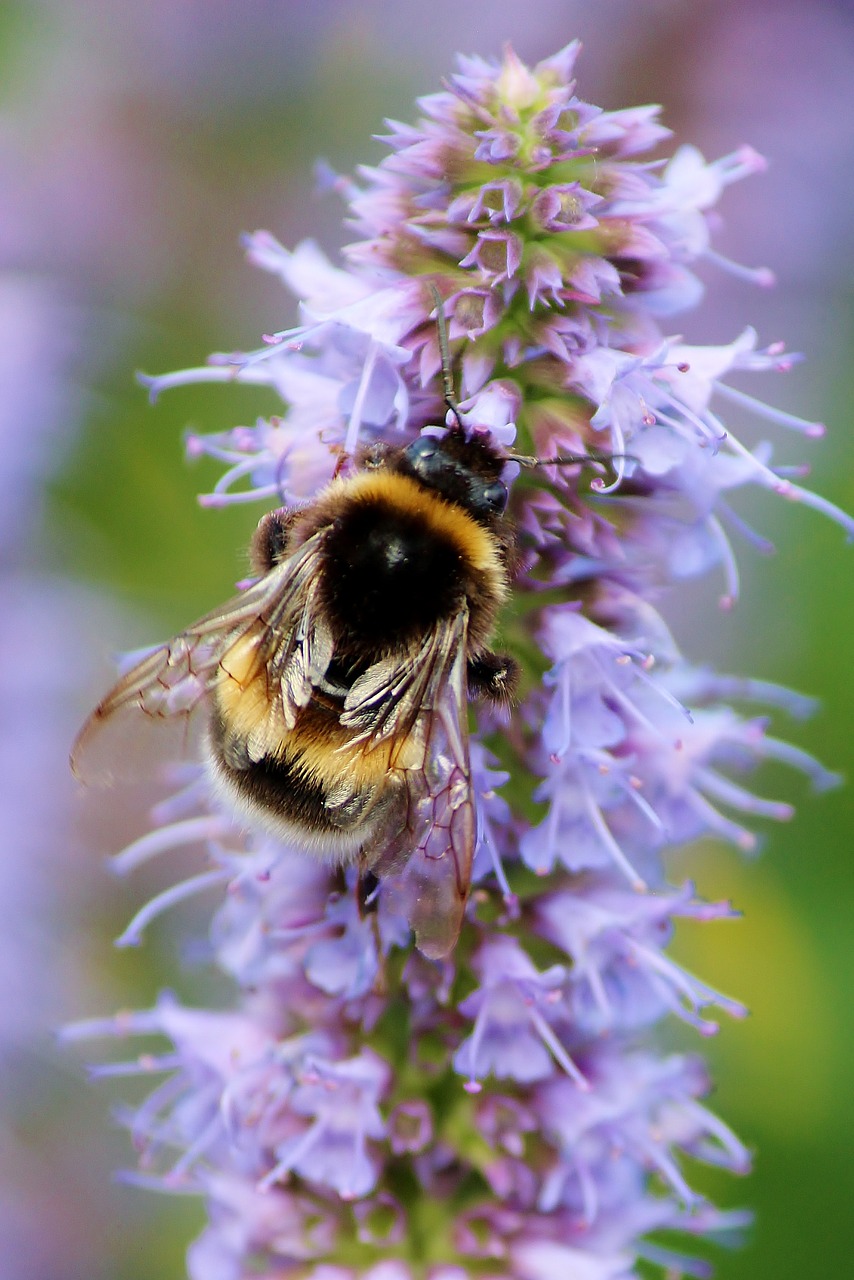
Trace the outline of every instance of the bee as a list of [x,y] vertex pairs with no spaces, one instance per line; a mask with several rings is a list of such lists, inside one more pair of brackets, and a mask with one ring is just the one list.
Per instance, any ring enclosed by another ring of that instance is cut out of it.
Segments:
[[83,725],[72,750],[72,766],[79,775],[92,740],[106,724],[128,710],[170,720],[202,707],[207,713],[206,752],[215,786],[248,821],[309,852],[375,875],[413,927],[418,948],[431,959],[446,956],[457,941],[469,891],[476,832],[467,725],[469,699],[507,703],[517,683],[518,663],[489,647],[498,612],[509,594],[516,546],[502,473],[508,460],[485,432],[467,431],[458,420],[442,434],[424,434],[405,446],[374,445],[362,454],[352,474],[337,476],[307,505],[270,511],[261,519],[250,547],[255,583],[142,659],[113,686]]

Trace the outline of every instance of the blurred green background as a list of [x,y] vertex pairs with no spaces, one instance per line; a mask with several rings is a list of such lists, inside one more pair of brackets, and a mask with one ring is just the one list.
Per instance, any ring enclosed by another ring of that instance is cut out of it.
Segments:
[[[108,1108],[133,1090],[86,1084],[81,1055],[56,1051],[51,1030],[64,1019],[150,1002],[164,984],[191,998],[211,994],[181,949],[190,913],[154,928],[140,953],[114,953],[110,942],[158,879],[117,885],[98,858],[145,828],[141,812],[82,813],[64,769],[67,741],[105,684],[114,652],[160,638],[231,592],[259,506],[206,512],[194,500],[219,474],[211,463],[184,463],[182,434],[223,429],[276,408],[264,394],[232,386],[173,391],[152,409],[133,375],[201,363],[210,350],[257,347],[261,334],[292,323],[296,310],[275,281],[243,263],[238,234],[265,226],[289,246],[310,234],[332,253],[347,237],[336,195],[316,193],[313,164],[321,156],[342,173],[379,159],[383,116],[413,119],[415,94],[436,90],[458,51],[494,55],[508,38],[529,62],[581,35],[580,96],[609,108],[657,100],[676,136],[715,157],[748,140],[772,161],[768,173],[726,193],[716,248],[777,273],[778,288],[764,292],[708,267],[706,305],[676,322],[691,341],[728,341],[747,323],[809,356],[787,379],[753,379],[744,389],[830,425],[820,444],[773,430],[781,459],[813,463],[812,487],[854,511],[851,437],[854,18],[846,0],[588,0],[470,0],[470,4],[253,0],[154,0],[139,6],[116,0],[11,0],[0,11],[0,563],[5,769],[0,798],[4,828],[0,1002],[0,1254],[12,1280],[136,1280],[183,1275],[182,1250],[203,1221],[200,1206],[112,1184],[111,1170],[133,1163],[127,1140],[110,1125]],[[849,1069],[854,1049],[850,787],[816,798],[791,773],[768,768],[759,790],[797,801],[798,817],[786,828],[769,828],[761,860],[747,862],[716,846],[673,858],[673,876],[692,875],[705,896],[733,898],[744,920],[682,929],[675,945],[688,966],[750,1005],[753,1016],[699,1047],[709,1054],[717,1084],[713,1106],[757,1152],[756,1172],[747,1182],[707,1181],[724,1203],[754,1205],[758,1221],[745,1251],[718,1256],[721,1280],[778,1280],[848,1274],[854,1247],[854,1122]],[[717,584],[687,590],[670,612],[691,658],[792,686],[822,700],[817,716],[778,729],[840,772],[850,772],[854,692],[854,550],[818,515],[756,494],[738,508],[778,546],[773,558],[742,547],[743,601],[731,615],[716,609]]]

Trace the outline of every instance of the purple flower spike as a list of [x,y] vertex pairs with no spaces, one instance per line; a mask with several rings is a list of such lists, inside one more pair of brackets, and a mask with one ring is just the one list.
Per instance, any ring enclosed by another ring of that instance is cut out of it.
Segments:
[[[684,344],[662,322],[702,299],[697,266],[711,262],[764,286],[771,273],[727,262],[712,247],[716,203],[730,184],[764,167],[748,147],[712,162],[687,145],[662,164],[649,155],[669,138],[654,106],[604,112],[576,96],[577,41],[530,69],[508,48],[499,62],[466,56],[444,90],[422,100],[417,124],[388,123],[387,158],[335,187],[346,195],[356,239],[335,266],[310,242],[289,251],[264,231],[246,238],[249,260],[277,276],[299,302],[301,323],[201,367],[146,380],[152,393],[199,381],[251,383],[264,397],[255,423],[186,442],[223,467],[207,504],[253,501],[306,507],[337,476],[351,477],[381,449],[457,431],[506,455],[514,583],[504,642],[523,666],[518,706],[477,705],[468,756],[464,726],[444,720],[431,745],[446,783],[438,824],[417,834],[421,859],[365,876],[357,864],[334,865],[239,825],[200,769],[155,810],[156,830],[117,855],[121,872],[203,842],[206,861],[140,909],[120,942],[139,942],[146,924],[199,891],[219,894],[210,932],[211,958],[237,991],[227,1011],[192,1010],[166,995],[150,1010],[79,1024],[69,1037],[159,1037],[163,1044],[95,1069],[96,1076],[156,1076],[150,1097],[124,1115],[141,1159],[135,1182],[204,1196],[210,1222],[187,1256],[191,1280],[607,1280],[629,1280],[654,1268],[672,1278],[709,1275],[689,1240],[743,1229],[750,1215],[718,1211],[689,1184],[694,1161],[742,1175],[749,1152],[703,1101],[711,1086],[701,1060],[657,1048],[653,1028],[671,1014],[703,1037],[746,1008],[684,968],[668,951],[677,919],[711,923],[738,913],[669,880],[668,852],[696,839],[754,849],[754,825],[792,817],[790,799],[755,794],[744,777],[767,759],[793,767],[821,790],[836,778],[772,730],[766,712],[809,713],[809,700],[762,681],[719,675],[681,655],[656,603],[689,579],[714,574],[723,608],[735,606],[740,586],[732,532],[763,553],[771,544],[742,514],[751,485],[825,513],[851,535],[852,519],[793,481],[802,470],[740,440],[722,415],[729,406],[769,425],[786,444],[810,442],[824,430],[729,385],[729,375],[788,371],[795,358],[747,329],[720,347]],[[426,935],[448,829],[473,853],[472,887],[455,949],[436,961],[415,948],[399,903],[408,903]],[[186,643],[161,680],[167,713],[200,696]],[[447,327],[456,405],[443,384],[437,296]],[[303,629],[293,643],[309,666],[317,636]]]

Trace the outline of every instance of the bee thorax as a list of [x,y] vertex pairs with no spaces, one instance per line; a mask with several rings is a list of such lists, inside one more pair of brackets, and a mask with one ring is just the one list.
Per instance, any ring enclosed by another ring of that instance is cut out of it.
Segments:
[[415,515],[402,512],[381,512],[368,507],[352,511],[330,530],[325,547],[323,594],[326,610],[338,635],[345,635],[372,648],[417,637],[460,609],[465,593],[460,552],[450,539],[438,537]]

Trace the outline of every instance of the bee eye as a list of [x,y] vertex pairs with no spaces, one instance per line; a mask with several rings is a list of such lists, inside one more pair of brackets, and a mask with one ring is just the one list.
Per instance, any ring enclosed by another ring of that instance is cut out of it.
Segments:
[[481,501],[485,509],[496,514],[504,513],[508,499],[508,493],[504,484],[497,480],[485,487],[481,495]]
[[427,461],[435,455],[438,447],[435,439],[428,436],[422,436],[406,448],[406,456],[412,464],[417,466],[419,462]]

